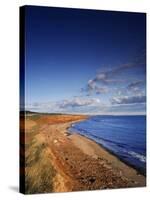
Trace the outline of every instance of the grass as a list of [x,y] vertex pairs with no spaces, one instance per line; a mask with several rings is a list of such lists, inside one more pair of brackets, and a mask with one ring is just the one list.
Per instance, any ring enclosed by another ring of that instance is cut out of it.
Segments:
[[56,171],[52,164],[52,159],[50,156],[48,145],[48,141],[46,141],[46,137],[45,136],[42,132],[43,124],[45,128],[45,126],[67,122],[71,122],[71,121],[83,119],[83,116],[79,115],[73,116],[68,115],[64,115],[61,117],[58,115],[48,115],[34,114],[32,115],[27,115],[25,119],[25,173],[25,193],[27,194],[42,193],[55,192],[53,191],[57,188],[54,188],[54,178],[56,178],[59,173]]
[[26,132],[29,138],[27,141],[25,148],[25,193],[28,194],[40,193],[53,192],[53,179],[55,176],[56,172],[51,163],[51,159],[47,151],[47,143],[43,140],[42,136],[38,133],[38,126],[34,126],[30,131]]
[[40,118],[42,116],[39,114],[36,114],[32,115],[26,115],[26,119],[29,120],[36,120]]

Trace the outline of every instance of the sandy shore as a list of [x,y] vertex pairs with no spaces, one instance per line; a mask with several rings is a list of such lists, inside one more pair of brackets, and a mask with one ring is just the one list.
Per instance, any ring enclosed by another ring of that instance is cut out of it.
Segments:
[[108,188],[116,188],[135,187],[146,186],[146,178],[142,175],[138,174],[136,170],[130,167],[111,154],[102,147],[93,141],[76,133],[72,134],[68,134],[67,128],[73,123],[85,119],[87,116],[68,116],[61,115],[57,116],[50,116],[30,117],[26,119],[26,175],[26,193],[61,192],[75,191],[92,190]]

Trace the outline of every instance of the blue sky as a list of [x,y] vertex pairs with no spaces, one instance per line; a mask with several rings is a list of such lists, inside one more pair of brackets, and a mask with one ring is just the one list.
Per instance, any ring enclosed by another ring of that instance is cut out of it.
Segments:
[[90,114],[145,114],[145,109],[146,93],[145,89],[146,81],[146,51],[146,36],[145,14],[139,13],[113,12],[90,10],[55,8],[26,6],[25,11],[25,44],[26,48],[25,59],[25,106],[27,110],[43,112],[87,113]]

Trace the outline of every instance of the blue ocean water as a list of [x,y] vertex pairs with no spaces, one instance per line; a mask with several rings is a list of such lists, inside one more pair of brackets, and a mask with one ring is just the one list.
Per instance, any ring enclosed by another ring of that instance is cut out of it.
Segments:
[[74,124],[69,128],[69,132],[73,133],[76,132],[89,138],[95,141],[117,156],[123,161],[127,163],[135,168],[145,174],[146,172],[146,116],[92,116],[88,119]]

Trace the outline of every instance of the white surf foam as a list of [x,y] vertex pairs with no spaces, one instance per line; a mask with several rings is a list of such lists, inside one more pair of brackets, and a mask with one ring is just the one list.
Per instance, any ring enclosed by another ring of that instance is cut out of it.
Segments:
[[145,164],[146,160],[146,157],[145,156],[132,151],[129,151],[128,154],[134,157],[135,158],[136,158],[142,162],[144,162]]

